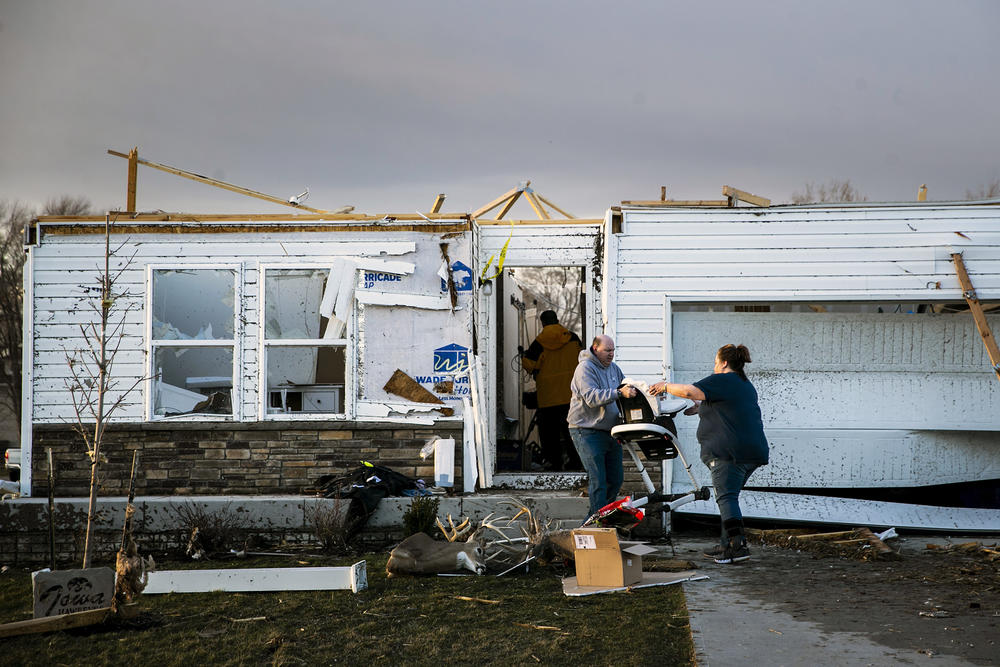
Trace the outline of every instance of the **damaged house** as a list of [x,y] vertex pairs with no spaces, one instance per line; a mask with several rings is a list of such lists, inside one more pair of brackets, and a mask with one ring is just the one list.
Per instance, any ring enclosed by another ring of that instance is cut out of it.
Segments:
[[[131,387],[107,436],[103,494],[124,495],[130,450],[141,450],[144,469],[136,492],[146,495],[298,493],[324,474],[341,473],[364,458],[427,479],[434,469],[417,456],[430,437],[454,438],[456,489],[556,489],[580,484],[582,473],[535,470],[528,452],[530,413],[521,403],[528,384],[518,364],[518,348],[530,345],[544,303],[517,276],[538,269],[564,268],[581,339],[603,332],[616,337],[618,364],[633,378],[690,382],[710,373],[715,349],[727,342],[746,343],[754,357],[748,371],[760,394],[773,462],[755,474],[743,505],[749,517],[1000,531],[1000,382],[965,298],[953,255],[961,256],[980,301],[1000,301],[1000,209],[998,202],[877,204],[821,206],[686,206],[676,202],[622,202],[599,220],[504,221],[445,214],[398,216],[322,215],[199,216],[171,214],[124,214],[114,222],[111,241],[125,321],[113,370],[120,389]],[[92,320],[96,267],[104,265],[104,216],[83,219],[39,218],[27,237],[25,371],[22,491],[32,496],[46,493],[43,454],[51,446],[58,462],[60,494],[85,494],[90,471],[74,432],[67,357],[83,346],[78,325]],[[697,459],[696,418],[678,418],[682,449],[700,483],[709,481]],[[657,472],[674,492],[691,489],[679,459]],[[681,510],[715,513],[714,501],[701,501]],[[993,332],[1000,328],[1000,316],[986,313]]]

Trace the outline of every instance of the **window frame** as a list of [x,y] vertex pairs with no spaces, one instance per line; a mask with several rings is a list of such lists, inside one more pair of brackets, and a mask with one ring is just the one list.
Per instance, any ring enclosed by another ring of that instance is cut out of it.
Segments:
[[[260,421],[318,421],[349,420],[354,413],[355,405],[354,397],[355,371],[357,361],[356,338],[354,327],[357,306],[356,300],[352,300],[351,311],[351,321],[345,330],[345,336],[340,338],[298,339],[268,339],[266,333],[266,311],[267,271],[286,270],[327,271],[327,280],[335,257],[317,259],[312,257],[306,262],[263,262],[258,265],[258,326],[257,357],[258,387],[257,408]],[[328,347],[344,349],[344,365],[343,412],[282,412],[272,413],[268,411],[269,397],[267,378],[267,353],[269,347]]]
[[[145,418],[148,422],[171,421],[210,421],[237,422],[243,419],[242,382],[242,371],[244,320],[242,316],[243,292],[243,264],[238,262],[186,263],[151,263],[146,266],[146,291],[145,346],[147,378],[144,402]],[[153,311],[154,307],[153,278],[156,271],[195,271],[200,270],[229,270],[233,272],[233,339],[191,340],[155,340],[153,336]],[[156,352],[158,348],[228,348],[232,350],[232,388],[231,392],[232,412],[229,416],[206,413],[193,413],[168,416],[155,414]]]

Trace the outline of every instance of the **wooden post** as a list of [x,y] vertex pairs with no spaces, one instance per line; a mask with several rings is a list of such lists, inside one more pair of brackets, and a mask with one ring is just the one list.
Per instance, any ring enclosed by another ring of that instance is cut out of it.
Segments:
[[129,151],[128,158],[128,172],[127,199],[126,210],[129,212],[136,212],[136,193],[137,173],[138,159],[137,146]]
[[437,196],[430,212],[433,213],[439,213],[442,206],[446,196],[444,192],[437,195]]
[[927,184],[922,184],[918,191],[918,201],[922,202],[927,200]]
[[133,458],[128,496],[128,500],[126,506],[126,512],[120,549],[121,554],[126,554],[126,550],[129,536],[131,532],[133,511],[132,509],[135,495],[135,480],[139,456],[138,449],[133,452]]
[[661,186],[661,190],[660,201],[665,201],[666,199],[666,186]]
[[52,447],[46,448],[48,463],[48,481],[49,537],[50,563],[50,569],[54,571],[56,569],[55,562],[55,538],[54,515],[54,472]]
[[973,316],[979,333],[985,344],[994,371],[1000,380],[1000,350],[995,339],[967,272],[961,253],[952,253],[951,256],[963,291],[963,295]]

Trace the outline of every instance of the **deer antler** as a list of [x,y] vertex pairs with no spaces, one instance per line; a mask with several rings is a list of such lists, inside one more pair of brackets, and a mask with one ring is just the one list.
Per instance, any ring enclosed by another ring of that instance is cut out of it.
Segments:
[[451,534],[443,525],[439,518],[435,517],[435,522],[446,538],[450,542],[454,542],[459,538],[465,536],[471,529],[470,519],[467,517],[456,527],[450,514],[448,516],[448,522],[451,530]]

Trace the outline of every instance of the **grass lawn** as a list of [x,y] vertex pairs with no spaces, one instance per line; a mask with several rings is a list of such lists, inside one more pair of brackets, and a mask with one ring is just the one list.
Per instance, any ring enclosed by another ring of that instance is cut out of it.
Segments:
[[[315,665],[334,664],[357,665],[477,665],[488,664],[601,665],[693,665],[693,649],[682,588],[676,585],[576,598],[564,596],[556,567],[536,567],[531,573],[494,577],[385,577],[386,554],[366,554],[369,588],[355,595],[349,591],[148,595],[140,598],[141,613],[135,620],[67,631],[0,639],[1,663],[12,665],[144,664],[149,665]],[[0,624],[31,618],[32,597],[29,571],[12,569],[0,575]],[[160,569],[242,567],[345,566],[362,559],[273,558],[160,564]],[[459,595],[498,603],[462,600]]]

